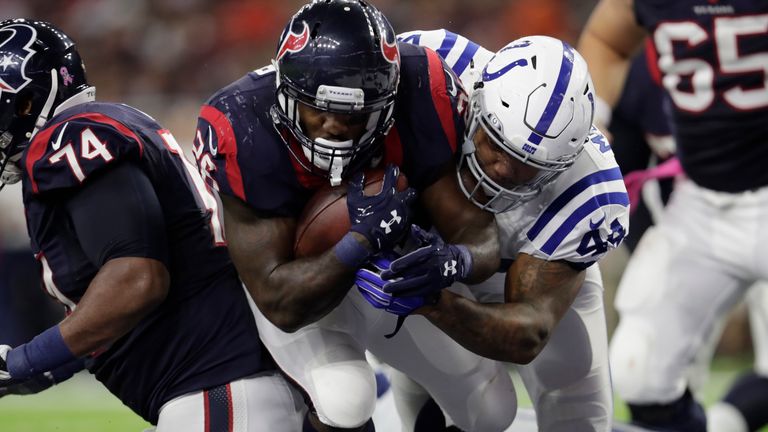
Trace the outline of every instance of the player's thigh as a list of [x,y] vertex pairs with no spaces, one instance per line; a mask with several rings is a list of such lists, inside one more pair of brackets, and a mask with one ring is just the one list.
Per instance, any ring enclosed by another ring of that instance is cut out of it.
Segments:
[[679,224],[662,224],[646,231],[626,268],[618,289],[616,304],[620,320],[611,342],[610,354],[615,390],[626,400],[637,403],[668,402],[681,396],[686,386],[684,373],[726,312],[740,299],[744,292],[744,283],[725,263],[709,259],[701,244],[706,240],[698,238]]
[[[379,335],[370,335],[369,348],[377,357],[411,377],[428,391],[439,405],[461,429],[476,431],[503,431],[513,421],[516,411],[516,395],[511,379],[505,365],[477,355],[465,349],[421,316],[410,316],[400,331],[394,338],[386,339]],[[394,317],[388,324],[394,326]]]
[[275,372],[260,374],[224,385],[176,398],[162,406],[156,432],[201,432],[217,430],[225,430],[235,432],[293,432],[301,429],[306,408],[299,392],[289,384],[280,374]]
[[530,364],[517,367],[536,409],[540,432],[551,432],[610,431],[613,405],[608,357],[607,331],[603,303],[603,291],[599,270],[595,265],[587,269],[587,279],[572,305],[555,328],[546,346]]
[[375,408],[376,396],[376,385],[374,371],[366,360],[362,334],[366,329],[367,312],[351,302],[348,295],[334,310],[320,320],[304,327],[293,333],[286,333],[274,326],[259,311],[255,312],[260,335],[281,370],[308,395],[319,418],[324,423],[335,427],[350,428],[360,426],[370,418]]

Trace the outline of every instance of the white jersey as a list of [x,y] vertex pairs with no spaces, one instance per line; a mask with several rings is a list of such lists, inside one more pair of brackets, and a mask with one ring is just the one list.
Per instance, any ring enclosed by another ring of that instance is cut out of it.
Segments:
[[[543,189],[534,199],[510,211],[496,215],[502,246],[502,259],[513,260],[522,252],[544,260],[565,260],[579,267],[587,267],[601,258],[609,250],[618,246],[627,233],[629,214],[629,200],[618,165],[611,149],[602,133],[593,127],[584,149],[571,167]],[[552,334],[548,343],[532,363],[516,366],[538,413],[538,430],[545,432],[574,429],[574,418],[579,418],[579,422],[588,422],[592,430],[604,432],[611,430],[612,396],[608,357],[602,281],[598,265],[585,269],[585,278],[580,291]],[[454,71],[470,95],[481,73],[494,54],[461,36],[443,30],[407,32],[398,37],[401,41],[426,46],[436,51]],[[498,273],[486,281],[468,287],[473,296],[482,303],[505,302],[506,273]],[[454,290],[467,288],[459,283],[449,289]]]
[[470,97],[473,90],[473,85],[486,65],[495,54],[462,36],[443,29],[426,31],[417,30],[403,33],[396,36],[399,41],[430,48],[438,53],[459,78]]
[[618,247],[628,231],[629,211],[629,201],[620,170],[607,140],[597,128],[593,127],[590,133],[590,139],[572,167],[563,173],[534,199],[513,210],[496,215],[497,221],[502,239],[502,258],[514,259],[518,253],[525,253],[546,260],[563,260],[577,264],[588,265],[600,259],[608,250]]

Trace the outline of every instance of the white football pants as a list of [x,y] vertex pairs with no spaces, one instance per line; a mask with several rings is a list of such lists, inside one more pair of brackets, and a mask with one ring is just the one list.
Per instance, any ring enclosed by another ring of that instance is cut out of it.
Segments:
[[373,371],[365,356],[366,348],[380,360],[412,377],[426,388],[460,428],[474,432],[492,431],[501,432],[509,426],[515,415],[516,398],[510,377],[503,365],[469,352],[451,339],[421,316],[409,316],[399,333],[389,340],[383,337],[395,328],[396,316],[374,308],[365,301],[356,288],[352,288],[339,306],[320,320],[293,333],[282,332],[257,312],[257,322],[262,340],[269,349],[280,368],[308,394],[321,422],[339,428],[353,428],[361,426],[372,416],[376,402],[376,385]]
[[[611,430],[613,411],[613,401],[608,360],[607,333],[603,301],[603,289],[601,275],[597,264],[586,269],[585,282],[570,308],[555,328],[546,346],[532,362],[526,365],[513,365],[522,378],[537,415],[538,430],[542,432],[607,432]],[[418,398],[418,387],[401,374],[392,379],[396,403],[403,422],[403,431],[412,431],[416,416],[426,397]],[[498,274],[481,284],[470,286],[472,292],[482,303],[499,303],[504,301],[504,274]],[[513,412],[517,410],[516,404],[511,404],[506,408]]]
[[[711,344],[717,337],[726,313],[742,298],[753,283],[768,279],[768,222],[768,188],[734,194],[717,192],[699,187],[688,179],[679,181],[657,225],[648,229],[638,245],[625,271],[618,289],[616,304],[621,320],[611,342],[610,353],[615,389],[625,401],[633,403],[667,403],[678,399],[691,384],[687,374],[703,351],[711,352]],[[765,341],[758,341],[756,369],[764,374],[768,369],[768,354]],[[750,310],[754,320],[766,322],[767,303],[762,300],[761,305],[751,305]],[[756,339],[765,334],[765,329],[757,333]]]
[[265,372],[205,391],[200,391],[175,398],[164,404],[160,411],[156,432],[196,432],[219,431],[242,432],[296,432],[301,430],[306,410],[306,406],[300,393],[277,372]]

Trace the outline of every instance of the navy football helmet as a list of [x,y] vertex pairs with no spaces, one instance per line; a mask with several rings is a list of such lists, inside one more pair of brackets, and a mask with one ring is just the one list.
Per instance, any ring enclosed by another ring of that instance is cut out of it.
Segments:
[[[393,112],[400,71],[400,56],[392,26],[379,10],[362,0],[316,0],[302,7],[292,18],[281,35],[275,59],[277,104],[272,107],[271,115],[278,129],[289,131],[302,146],[303,154],[298,154],[287,141],[292,154],[308,171],[329,177],[332,184],[338,184],[346,174],[359,170],[373,158],[380,146],[379,138],[386,134],[394,122]],[[319,110],[345,114],[365,115],[365,129],[361,137],[349,141],[311,140],[303,129],[298,110],[299,103]]]
[[17,19],[0,22],[0,181],[4,185],[18,182],[21,177],[21,170],[16,164],[28,142],[60,106],[68,100],[93,100],[95,91],[87,82],[83,64],[73,41],[65,34],[47,22]]

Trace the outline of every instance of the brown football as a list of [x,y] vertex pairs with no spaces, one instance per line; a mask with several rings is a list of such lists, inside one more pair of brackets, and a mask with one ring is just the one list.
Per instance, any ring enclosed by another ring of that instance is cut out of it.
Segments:
[[[350,224],[346,201],[347,187],[347,181],[338,186],[332,187],[328,184],[317,190],[305,207],[298,221],[294,246],[294,254],[298,258],[318,255],[333,247],[350,229]],[[366,195],[374,195],[380,193],[382,185],[384,170],[380,168],[366,170],[365,175],[365,184],[364,191]],[[406,177],[400,172],[396,188],[401,191],[409,187]]]

